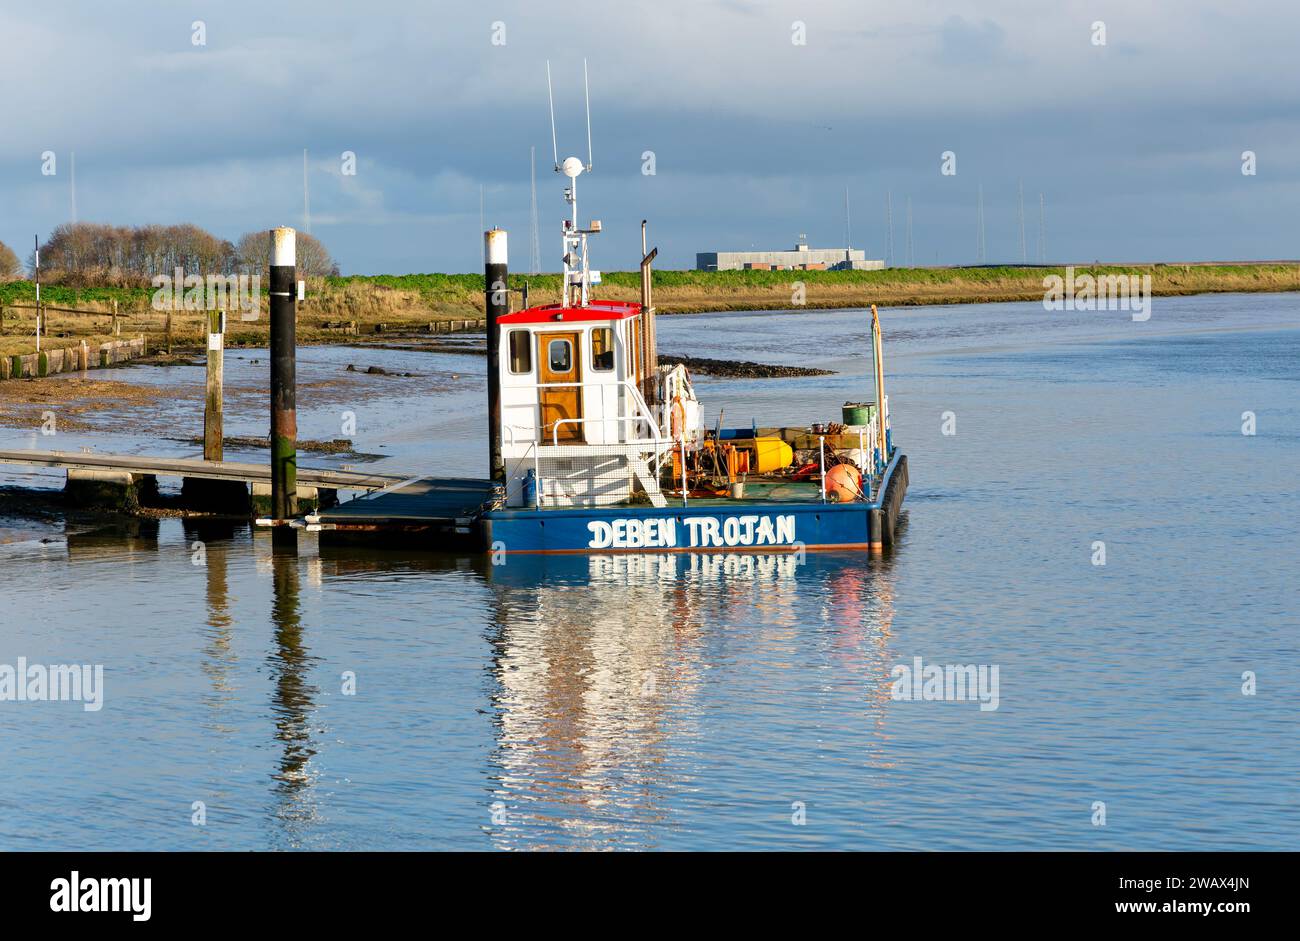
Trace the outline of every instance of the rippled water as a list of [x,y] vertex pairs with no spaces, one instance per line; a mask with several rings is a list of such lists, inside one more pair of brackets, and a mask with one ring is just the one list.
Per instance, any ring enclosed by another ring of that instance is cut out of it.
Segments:
[[[1300,833],[1293,682],[1300,652],[1295,588],[1300,558],[1300,336],[1295,295],[1157,299],[1151,321],[1134,324],[1126,313],[1048,313],[1035,303],[884,312],[890,395],[912,478],[901,545],[880,562],[859,555],[639,557],[487,560],[330,549],[304,537],[298,558],[273,555],[266,535],[168,520],[117,525],[24,524],[0,548],[0,662],[104,664],[104,708],[90,713],[75,703],[0,703],[0,849],[589,848],[1294,848]],[[478,473],[484,463],[481,359],[407,352],[304,349],[299,371],[319,392],[299,395],[304,437],[336,437],[341,412],[356,411],[358,449],[390,456],[370,466],[391,472]],[[828,366],[838,374],[820,379],[697,382],[711,423],[724,407],[726,425],[831,420],[866,388],[867,321],[861,311],[662,318],[660,346],[676,353]],[[999,704],[891,700],[891,666],[923,662],[998,666]],[[94,430],[47,440],[0,428],[3,445],[190,453],[186,444],[151,441],[111,411]],[[135,368],[112,378],[193,385],[197,370]],[[419,373],[415,376],[332,381],[348,361]],[[184,396],[164,408],[167,421],[196,434],[202,405]],[[232,381],[262,382],[265,356],[229,353]],[[253,394],[227,424],[233,434],[265,433]],[[0,482],[58,486],[58,475],[13,474]],[[1257,675],[1257,695],[1242,695],[1243,671]],[[1255,413],[1257,434],[1241,434],[1245,411]],[[1105,802],[1106,826],[1093,825],[1096,801]]]

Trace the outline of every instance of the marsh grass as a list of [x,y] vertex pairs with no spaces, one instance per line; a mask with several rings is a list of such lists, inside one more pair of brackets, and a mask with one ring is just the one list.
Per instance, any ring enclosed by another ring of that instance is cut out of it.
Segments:
[[[655,271],[654,298],[657,309],[664,314],[740,310],[793,309],[797,282],[803,285],[805,308],[932,305],[1038,300],[1044,296],[1043,278],[1064,271],[1063,267],[894,268],[875,271]],[[335,277],[309,280],[306,302],[300,304],[298,336],[301,343],[356,343],[358,338],[326,325],[332,322],[356,322],[361,337],[374,334],[376,324],[384,324],[386,334],[424,328],[429,322],[479,318],[483,312],[483,276],[476,274],[415,274]],[[50,349],[91,338],[108,339],[113,301],[118,303],[121,336],[145,335],[152,351],[166,345],[167,315],[150,307],[153,290],[147,287],[72,287],[48,284],[41,289],[45,304],[93,311],[87,314],[50,313],[45,343]],[[1219,292],[1275,292],[1300,290],[1300,266],[1289,264],[1190,264],[1138,266],[1077,266],[1075,275],[1150,275],[1156,296]],[[0,350],[5,355],[33,351],[34,311],[13,309],[7,305],[34,303],[35,291],[31,281],[0,282],[0,303],[7,306]],[[195,350],[204,347],[206,316],[197,310],[172,312],[171,339],[173,350]],[[257,321],[241,321],[238,311],[228,312],[228,346],[261,346],[267,343],[267,300],[264,292]],[[639,301],[640,280],[638,272],[606,272],[596,294],[603,299]],[[512,289],[529,284],[531,304],[554,303],[560,295],[560,274],[511,276]],[[511,305],[518,309],[522,298],[515,292]]]

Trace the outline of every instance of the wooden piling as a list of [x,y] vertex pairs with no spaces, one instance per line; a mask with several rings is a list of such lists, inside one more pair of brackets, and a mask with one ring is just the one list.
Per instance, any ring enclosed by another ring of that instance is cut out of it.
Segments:
[[501,447],[502,415],[500,381],[500,330],[497,323],[498,317],[506,315],[508,310],[507,232],[501,228],[485,232],[485,300],[487,348],[488,352],[487,373],[489,429],[489,475],[492,480],[505,481],[505,470]]
[[296,232],[293,228],[281,227],[270,231],[270,362],[272,506],[271,518],[278,523],[297,516],[296,433]]
[[204,460],[223,461],[223,399],[224,333],[225,311],[208,311],[208,322],[206,381],[204,423]]

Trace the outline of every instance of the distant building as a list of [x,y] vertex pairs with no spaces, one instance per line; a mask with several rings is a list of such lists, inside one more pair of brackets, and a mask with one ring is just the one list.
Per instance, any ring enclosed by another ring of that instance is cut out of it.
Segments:
[[696,270],[843,270],[848,269],[861,270],[884,269],[884,260],[867,260],[864,251],[845,248],[823,249],[810,249],[808,245],[801,242],[791,250],[781,251],[719,252],[697,252]]

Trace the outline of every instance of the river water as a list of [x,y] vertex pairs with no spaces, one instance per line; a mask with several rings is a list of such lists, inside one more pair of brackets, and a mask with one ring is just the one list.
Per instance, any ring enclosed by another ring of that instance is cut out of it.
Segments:
[[[1300,581],[1300,335],[1295,294],[1158,298],[1146,323],[1123,312],[1045,312],[1038,303],[882,311],[895,432],[912,470],[901,544],[881,561],[853,554],[643,557],[488,560],[325,548],[304,536],[297,559],[273,554],[266,534],[170,519],[119,524],[10,520],[0,552],[0,664],[102,664],[102,709],[75,702],[0,702],[0,849],[801,849],[1294,849],[1300,839],[1295,681],[1300,655],[1296,586]],[[400,473],[480,474],[486,462],[481,357],[314,347],[300,351],[300,435],[337,438],[351,413],[357,449],[385,456],[365,467]],[[672,353],[821,366],[837,374],[819,379],[696,381],[709,420],[737,426],[838,420],[840,405],[867,389],[868,315],[839,311],[660,318],[660,347]],[[182,436],[201,430],[201,369],[132,367],[111,378],[176,388],[146,421],[110,408],[76,434],[0,429],[2,446],[192,454],[194,446],[155,438],[159,420]],[[903,701],[891,696],[894,666],[925,664],[997,667],[996,701]],[[229,352],[230,434],[265,434],[265,351]],[[13,473],[0,483],[58,487],[58,473]],[[348,362],[417,374],[409,377],[340,375]],[[304,455],[302,463],[334,467],[345,459]],[[0,497],[0,517],[23,501]]]

